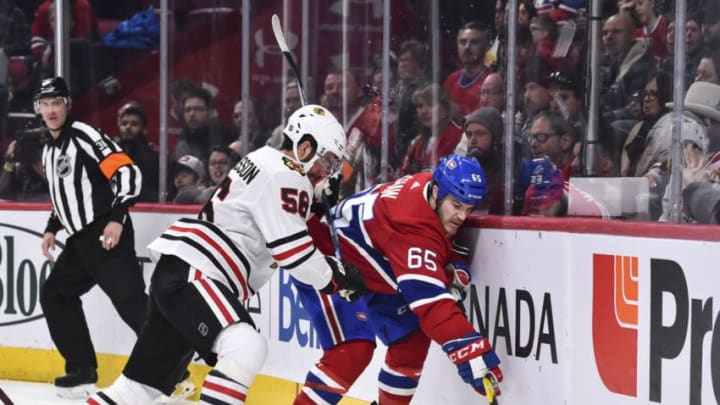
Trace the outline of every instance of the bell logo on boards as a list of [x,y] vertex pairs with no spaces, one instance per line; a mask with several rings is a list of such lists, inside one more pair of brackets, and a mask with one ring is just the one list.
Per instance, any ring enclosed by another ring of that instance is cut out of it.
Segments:
[[593,254],[593,293],[592,336],[595,361],[601,380],[608,390],[620,394],[637,397],[638,309],[638,294],[639,278],[637,257]]

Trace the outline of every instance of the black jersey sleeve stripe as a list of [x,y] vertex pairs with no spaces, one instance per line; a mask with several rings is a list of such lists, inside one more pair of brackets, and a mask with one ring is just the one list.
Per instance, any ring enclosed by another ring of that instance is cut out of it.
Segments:
[[110,138],[104,131],[87,124],[76,121],[73,125],[79,131],[78,140],[87,143],[93,150],[97,160],[102,160],[102,158],[110,154],[122,151],[122,149],[114,142]]
[[287,270],[291,270],[295,268],[303,263],[307,260],[314,254],[317,249],[317,248],[313,247],[313,249],[306,255],[291,263],[282,267],[286,269]]
[[73,141],[77,144],[78,148],[82,149],[88,156],[97,162],[101,161],[104,156],[97,146],[93,144],[92,139],[82,132],[78,131],[78,133]]
[[300,239],[309,235],[307,230],[303,230],[297,233],[269,242],[267,242],[266,246],[271,249],[284,244]]

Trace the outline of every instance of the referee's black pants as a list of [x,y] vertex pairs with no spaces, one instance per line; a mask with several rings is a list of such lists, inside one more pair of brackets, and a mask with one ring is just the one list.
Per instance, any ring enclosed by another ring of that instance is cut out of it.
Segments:
[[[97,284],[110,299],[123,321],[138,335],[144,320],[147,308],[147,296],[144,291],[145,287],[142,271],[136,256],[134,246],[134,232],[131,220],[127,215],[119,244],[109,251],[104,249],[99,239],[108,221],[106,218],[99,219],[80,232],[73,235],[67,239],[65,247],[57,259],[49,276],[41,288],[40,299],[52,340],[66,361],[65,368],[66,372],[88,367],[97,368],[97,362],[87,323],[84,314],[80,297]],[[113,322],[113,318],[108,318],[106,322]]]

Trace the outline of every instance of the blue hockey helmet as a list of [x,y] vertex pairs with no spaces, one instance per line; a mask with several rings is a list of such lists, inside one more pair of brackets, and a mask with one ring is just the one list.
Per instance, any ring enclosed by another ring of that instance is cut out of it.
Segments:
[[462,203],[475,206],[482,201],[487,195],[487,189],[485,175],[483,170],[478,162],[475,158],[468,158],[455,154],[451,154],[442,159],[434,171],[432,177],[433,182],[438,185],[438,200],[440,200],[449,194]]

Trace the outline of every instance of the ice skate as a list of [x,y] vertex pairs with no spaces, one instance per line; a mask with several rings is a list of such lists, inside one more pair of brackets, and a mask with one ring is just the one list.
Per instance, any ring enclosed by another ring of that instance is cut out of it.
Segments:
[[56,388],[57,395],[62,398],[71,399],[83,399],[88,397],[96,392],[97,373],[94,368],[83,368],[68,372],[67,374],[56,378],[54,384]]
[[167,396],[163,395],[156,403],[163,404],[186,404],[191,402],[185,400],[195,394],[196,390],[195,386],[190,379],[190,374],[186,371],[185,375],[183,380],[176,385],[175,389],[172,394],[173,395]]

